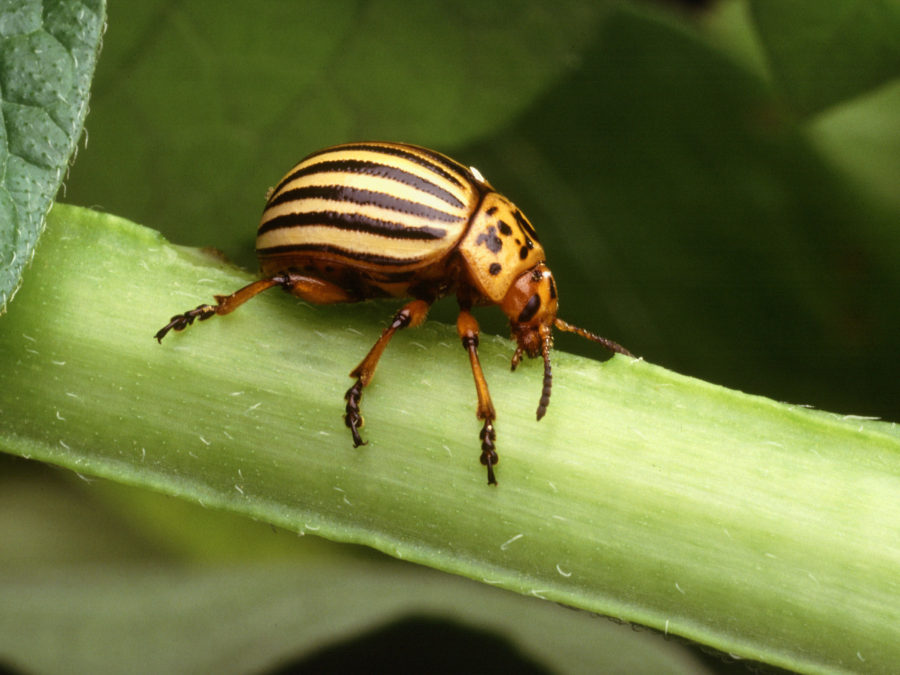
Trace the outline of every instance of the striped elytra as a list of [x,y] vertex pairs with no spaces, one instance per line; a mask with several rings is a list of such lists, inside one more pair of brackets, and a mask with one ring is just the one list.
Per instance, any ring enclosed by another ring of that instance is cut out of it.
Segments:
[[514,204],[498,192],[477,172],[436,151],[404,143],[366,142],[332,146],[309,155],[287,173],[269,194],[257,233],[256,246],[262,274],[261,279],[227,296],[215,296],[216,305],[205,304],[174,317],[155,336],[159,342],[171,330],[180,331],[198,319],[227,314],[261,291],[277,286],[311,303],[354,302],[377,297],[409,297],[360,364],[350,374],[355,381],[345,395],[345,422],[356,446],[362,445],[360,403],[362,391],[371,379],[381,355],[396,330],[422,323],[433,301],[455,293],[460,309],[456,328],[472,367],[478,401],[476,416],[482,421],[480,462],[486,466],[489,484],[496,484],[494,467],[498,460],[494,424],[496,414],[478,356],[478,324],[470,310],[473,305],[496,304],[507,315],[516,346],[511,363],[514,370],[524,355],[543,358],[545,375],[536,419],[542,419],[549,403],[552,380],[550,361],[553,328],[575,333],[625,355],[630,353],[616,343],[558,319],[558,292],[533,226]]
[[415,146],[392,143],[359,143],[331,147],[308,156],[286,174],[270,194],[258,229],[257,249],[263,274],[275,273],[288,267],[305,267],[341,284],[351,277],[361,298],[378,295],[407,296],[410,287],[434,276],[446,279],[445,268],[456,249],[466,262],[480,291],[493,302],[499,302],[515,277],[545,259],[534,230],[518,209],[496,192],[474,171],[439,153]]

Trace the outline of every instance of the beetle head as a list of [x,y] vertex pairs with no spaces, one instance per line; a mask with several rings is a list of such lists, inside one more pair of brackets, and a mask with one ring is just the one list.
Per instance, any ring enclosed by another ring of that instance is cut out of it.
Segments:
[[537,420],[542,418],[549,403],[552,378],[549,353],[552,346],[552,328],[555,322],[558,305],[556,287],[549,268],[542,262],[520,275],[512,285],[501,303],[502,310],[509,317],[512,335],[518,344],[512,359],[512,370],[516,368],[522,357],[523,352],[532,358],[542,355],[544,363],[544,378],[542,394],[537,412]]
[[520,276],[512,285],[501,303],[501,308],[509,318],[512,334],[517,343],[511,366],[514,371],[521,360],[523,353],[533,358],[542,355],[544,363],[544,373],[542,394],[537,411],[538,421],[543,417],[549,404],[552,381],[550,354],[553,342],[552,327],[568,332],[572,332],[600,344],[611,351],[633,356],[629,351],[612,341],[557,318],[558,304],[556,286],[551,272],[545,263],[541,262]]
[[546,342],[548,350],[552,343],[552,326],[555,320],[558,306],[556,288],[550,269],[542,262],[521,275],[512,285],[501,303],[501,308],[509,318],[513,337],[517,342],[517,353],[520,359],[523,351],[530,357],[536,357],[542,353]]

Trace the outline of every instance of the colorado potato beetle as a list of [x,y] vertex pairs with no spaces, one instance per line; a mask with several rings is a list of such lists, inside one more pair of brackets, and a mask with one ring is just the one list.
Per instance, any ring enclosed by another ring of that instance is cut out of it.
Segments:
[[495,190],[475,168],[469,168],[438,152],[406,143],[368,142],[333,146],[311,154],[289,171],[269,194],[257,233],[256,247],[262,278],[228,295],[215,295],[216,305],[204,304],[175,317],[154,336],[160,342],[170,330],[180,331],[195,321],[229,313],[258,293],[276,286],[306,301],[318,304],[352,302],[381,297],[413,298],[401,308],[358,366],[349,375],[356,380],[346,393],[345,421],[356,447],[362,445],[360,403],[362,391],[371,380],[385,347],[397,330],[421,324],[436,299],[455,292],[460,309],[457,321],[458,334],[469,358],[478,399],[477,418],[482,421],[480,462],[487,467],[488,484],[496,484],[494,468],[498,461],[494,423],[496,415],[478,356],[479,326],[470,309],[475,305],[498,305],[507,316],[516,345],[511,364],[514,371],[524,355],[544,358],[543,387],[536,414],[540,421],[550,404],[552,329],[573,332],[612,351],[631,356],[621,345],[557,318],[558,292],[533,225],[512,202]]

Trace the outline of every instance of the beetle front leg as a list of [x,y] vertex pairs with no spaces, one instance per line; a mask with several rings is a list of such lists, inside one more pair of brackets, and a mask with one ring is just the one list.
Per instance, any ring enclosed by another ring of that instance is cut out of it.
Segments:
[[423,300],[413,300],[400,309],[394,316],[390,326],[386,328],[363,360],[349,375],[357,380],[345,394],[346,405],[344,418],[346,426],[350,429],[355,447],[365,444],[358,431],[363,426],[364,421],[360,413],[359,405],[363,388],[368,385],[373,376],[379,360],[392,336],[399,330],[410,326],[415,327],[424,322],[431,304]]
[[482,443],[481,463],[487,467],[488,483],[497,485],[493,468],[500,461],[495,446],[496,433],[493,425],[496,415],[490,396],[486,380],[479,359],[477,349],[479,341],[479,328],[476,318],[467,310],[462,308],[457,320],[457,328],[463,347],[468,353],[473,374],[478,398],[477,418],[485,422],[479,436]]

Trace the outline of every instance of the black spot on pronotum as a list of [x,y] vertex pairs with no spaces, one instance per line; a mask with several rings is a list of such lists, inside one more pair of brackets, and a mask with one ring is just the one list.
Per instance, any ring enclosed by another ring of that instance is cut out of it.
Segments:
[[534,294],[529,299],[525,306],[517,318],[517,323],[525,323],[529,321],[534,317],[541,305],[541,300],[538,294]]
[[486,231],[479,235],[476,240],[476,244],[480,245],[484,244],[492,253],[497,254],[502,249],[503,243],[496,233],[496,228],[493,226],[489,226]]
[[551,275],[549,279],[550,287],[550,295],[551,299],[556,299],[557,297],[557,291],[555,283]]
[[490,275],[495,276],[499,274],[502,270],[502,266],[498,263],[493,263],[489,266],[488,270]]
[[526,237],[525,244],[521,247],[519,251],[519,255],[520,259],[525,260],[528,255],[530,250],[534,249],[534,244],[532,240]]
[[497,206],[491,206],[486,211],[487,215],[491,216],[495,214],[497,212],[498,208]]
[[540,241],[533,227],[517,208],[514,212],[514,216],[518,224],[528,236],[529,235],[533,240]]
[[508,224],[501,220],[498,220],[498,228],[501,234],[505,236],[508,236],[512,234],[512,228]]

